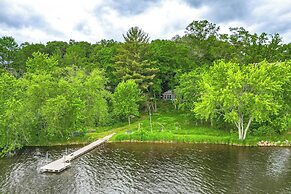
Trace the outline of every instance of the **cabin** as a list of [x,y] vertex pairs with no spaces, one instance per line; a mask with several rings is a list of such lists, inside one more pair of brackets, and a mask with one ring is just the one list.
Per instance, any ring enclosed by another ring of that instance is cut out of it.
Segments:
[[169,90],[163,93],[162,94],[161,98],[164,100],[174,100],[176,97],[173,91],[171,90]]

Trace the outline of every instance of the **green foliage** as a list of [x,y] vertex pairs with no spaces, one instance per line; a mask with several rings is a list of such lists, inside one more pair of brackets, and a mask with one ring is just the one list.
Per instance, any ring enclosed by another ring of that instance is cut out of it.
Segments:
[[266,60],[269,62],[274,62],[282,60],[284,51],[282,45],[282,40],[279,34],[269,35],[269,37],[266,33],[256,34],[252,34],[242,27],[236,27],[234,28],[230,28],[231,34],[228,38],[228,42],[232,45],[233,55],[233,60],[238,62],[242,64],[257,63]]
[[18,49],[16,53],[14,53],[15,57],[14,61],[11,65],[17,72],[17,76],[19,77],[23,75],[26,71],[26,63],[28,59],[33,57],[32,54],[37,52],[44,53],[45,51],[45,46],[42,44],[32,44],[26,42],[22,44],[21,44],[19,49]]
[[113,92],[114,89],[117,85],[119,80],[114,72],[115,70],[115,62],[114,58],[117,54],[120,43],[117,42],[112,40],[101,40],[100,42],[94,45],[93,44],[93,49],[91,57],[91,62],[97,66],[94,67],[97,67],[103,70],[104,70],[106,78],[108,78],[108,89]]
[[15,54],[18,49],[18,46],[14,38],[13,37],[9,37],[5,36],[0,38],[0,66],[8,67],[14,60],[15,58]]
[[200,85],[202,90],[200,100],[194,103],[195,107],[193,110],[199,116],[206,119],[221,116],[228,122],[235,123],[238,129],[240,139],[245,139],[249,127],[252,121],[262,122],[269,120],[272,115],[278,115],[279,112],[283,104],[282,94],[284,84],[286,84],[290,76],[290,67],[285,63],[280,63],[270,64],[266,62],[262,62],[258,64],[246,66],[240,66],[234,63],[229,62],[219,61],[207,72],[203,76]]
[[56,134],[60,134],[62,138],[64,135],[65,130],[68,130],[72,127],[68,126],[68,121],[70,117],[69,113],[71,113],[68,100],[63,96],[56,96],[58,97],[48,99],[45,103],[41,108],[40,112],[44,121],[44,128],[46,129],[46,133],[51,136],[55,135]]
[[261,126],[258,128],[251,130],[251,134],[257,136],[272,136],[277,134],[277,131],[275,130],[276,129],[270,126],[262,125],[264,126]]
[[141,99],[141,92],[136,83],[132,80],[127,80],[129,81],[119,83],[114,92],[113,97],[113,114],[122,119],[129,118],[131,116],[138,116],[139,114],[139,105],[138,103]]
[[202,40],[206,40],[212,37],[214,37],[218,36],[218,32],[220,28],[219,25],[217,28],[216,24],[210,22],[206,20],[202,20],[200,21],[194,21],[189,24],[186,28],[187,31],[186,32],[187,35],[195,38],[196,39]]
[[107,123],[108,117],[108,107],[107,100],[111,98],[111,94],[107,91],[105,90],[105,86],[107,82],[107,81],[104,76],[103,72],[97,69],[94,69],[86,79],[83,86],[80,88],[84,88],[82,93],[83,97],[86,101],[85,100],[86,104],[85,112],[83,113],[86,117],[85,122],[89,126],[103,125],[103,124]]
[[177,81],[174,77],[181,73],[186,72],[193,68],[193,62],[189,58],[188,53],[188,49],[184,44],[180,44],[173,41],[167,40],[153,40],[149,46],[149,51],[147,57],[150,60],[156,61],[155,66],[160,70],[156,74],[155,79],[154,77],[152,89],[154,93],[159,94],[164,91],[172,89],[177,85]]
[[185,110],[192,110],[194,107],[194,102],[196,102],[200,96],[201,94],[200,87],[200,83],[203,74],[206,70],[202,68],[196,68],[196,69],[188,73],[183,74],[179,79],[179,85],[176,87],[175,92],[177,100],[178,100],[179,108]]
[[45,47],[45,52],[51,56],[57,56],[55,55],[59,56],[58,59],[60,59],[65,55],[67,47],[68,47],[68,43],[67,42],[59,41],[50,41],[49,43],[48,41]]
[[26,63],[27,72],[32,73],[36,73],[49,72],[53,70],[56,66],[58,62],[54,58],[50,57],[49,58],[47,54],[39,53],[41,52],[36,52],[32,54],[32,58],[29,58],[27,62]]
[[69,66],[73,65],[85,68],[85,67],[89,65],[89,63],[88,59],[90,55],[91,50],[91,46],[90,43],[86,42],[76,42],[72,41],[70,45],[66,48],[66,52],[64,56],[64,65]]
[[124,40],[127,42],[131,42],[135,44],[141,44],[148,43],[149,41],[149,35],[143,31],[138,27],[131,27],[126,34],[127,35],[123,35]]
[[223,40],[219,40],[219,34],[218,34],[220,27],[217,27],[216,24],[211,23],[206,20],[200,21],[194,21],[188,25],[186,29],[186,34],[178,41],[184,44],[189,48],[189,57],[195,62],[196,66],[201,66],[206,64],[210,64],[214,61],[218,59],[224,58],[225,54],[220,52],[223,47],[223,51],[227,48]]
[[6,120],[4,116],[7,113],[5,113],[9,106],[9,98],[16,96],[17,85],[16,81],[17,82],[15,78],[14,78],[10,75],[6,73],[2,73],[0,77],[0,131],[1,129],[0,136],[0,146],[1,148],[5,147],[6,141],[7,143],[8,135],[10,134],[8,130],[4,128],[6,124]]
[[[236,123],[240,139],[244,139],[248,130],[253,134],[274,136],[278,133],[284,135],[290,128],[291,80],[290,76],[291,60],[291,43],[284,44],[279,34],[268,35],[264,32],[260,34],[253,34],[241,27],[230,28],[230,34],[221,34],[217,25],[206,20],[191,22],[186,28],[186,33],[182,37],[177,36],[170,40],[159,40],[149,41],[149,35],[137,27],[130,28],[128,32],[123,35],[124,39],[123,43],[112,40],[103,40],[94,44],[72,40],[68,42],[52,41],[45,44],[32,44],[26,42],[18,46],[13,37],[0,37],[0,148],[6,152],[22,146],[45,140],[64,141],[72,136],[75,131],[85,131],[92,128],[113,124],[113,119],[109,116],[114,115],[120,119],[128,118],[130,123],[131,115],[139,115],[139,101],[145,99],[140,96],[146,97],[146,103],[141,109],[145,107],[157,111],[157,102],[161,92],[171,89],[175,91],[180,108],[189,114],[191,110],[195,112],[195,116],[191,115],[191,119],[176,114],[156,120],[153,114],[152,132],[145,130],[131,135],[131,139],[136,139],[143,135],[145,140],[158,139],[164,136],[171,141],[206,141],[205,134],[198,132],[196,127],[197,138],[186,136],[191,132],[191,128],[198,123],[206,125],[198,119],[202,118],[223,129],[229,128],[230,123]],[[226,137],[221,131],[215,131],[216,136]],[[149,120],[140,127],[150,128]],[[172,133],[161,134],[160,129],[168,130]],[[212,136],[208,141],[221,141]],[[228,142],[238,142],[231,137]],[[124,139],[128,138],[130,134],[125,134]],[[209,136],[210,131],[205,129]],[[254,143],[256,138],[251,139]]]
[[1,140],[0,147],[7,151],[26,145],[44,138],[51,139],[58,137],[62,139],[70,138],[73,132],[95,127],[106,123],[108,118],[108,109],[107,100],[110,95],[105,89],[106,80],[103,75],[102,71],[96,69],[91,72],[87,72],[81,68],[71,67],[61,69],[56,67],[57,61],[52,57],[37,52],[33,54],[33,58],[29,59],[27,63],[28,71],[22,78],[18,79],[4,72],[0,79],[0,130],[1,134],[0,139]]
[[158,69],[153,67],[154,61],[147,60],[145,56],[148,51],[148,35],[146,34],[140,29],[136,27],[132,27],[134,28],[130,28],[126,35],[124,35],[125,43],[121,45],[116,56],[116,74],[120,79],[120,81],[134,80],[139,86],[142,91],[147,92],[149,91],[149,87],[153,84],[153,80]]

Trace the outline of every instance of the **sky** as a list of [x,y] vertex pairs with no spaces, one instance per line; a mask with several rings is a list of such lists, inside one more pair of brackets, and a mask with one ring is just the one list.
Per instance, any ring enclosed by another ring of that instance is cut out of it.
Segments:
[[125,34],[130,27],[137,26],[141,28],[150,35],[151,40],[158,39],[170,39],[176,35],[183,35],[185,31],[186,26],[194,20],[207,20],[220,26],[222,33],[228,33],[228,27],[243,27],[252,33],[260,33],[265,32],[269,34],[279,33],[285,43],[291,42],[291,0],[0,0],[0,37],[5,36],[11,36],[15,38],[18,43],[28,42],[39,43],[44,43],[55,40],[64,41],[68,41],[71,39],[78,41],[86,41],[94,43],[104,39],[113,39],[119,41],[123,41],[122,34]]

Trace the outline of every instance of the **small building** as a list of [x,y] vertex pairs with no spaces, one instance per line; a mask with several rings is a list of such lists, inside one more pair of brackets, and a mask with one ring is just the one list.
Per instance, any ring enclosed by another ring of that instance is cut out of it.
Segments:
[[167,91],[161,94],[163,95],[161,96],[163,100],[172,100],[176,98],[176,97],[172,90],[169,90]]

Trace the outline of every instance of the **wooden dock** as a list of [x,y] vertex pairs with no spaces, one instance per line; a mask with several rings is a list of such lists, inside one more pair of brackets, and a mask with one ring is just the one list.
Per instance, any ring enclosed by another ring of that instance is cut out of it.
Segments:
[[70,161],[88,152],[96,147],[101,144],[109,140],[115,133],[113,133],[98,140],[89,144],[78,150],[68,155],[63,156],[63,157],[48,164],[40,168],[40,172],[60,172],[66,169],[71,165]]

